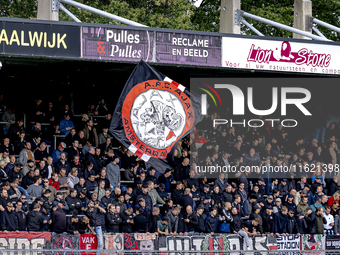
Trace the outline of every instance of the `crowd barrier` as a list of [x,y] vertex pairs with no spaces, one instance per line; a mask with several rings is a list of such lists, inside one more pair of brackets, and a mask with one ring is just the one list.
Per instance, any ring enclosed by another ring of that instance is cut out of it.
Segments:
[[[237,255],[241,251],[246,252],[246,246],[242,236],[234,234],[217,234],[213,236],[209,234],[181,236],[159,236],[154,234],[119,233],[115,234],[103,234],[103,251],[120,251],[142,254],[144,255],[151,254],[157,251],[159,255],[175,255],[185,251],[198,252],[205,251],[209,251],[207,254],[211,254],[211,250],[218,254],[222,254],[227,250],[229,255]],[[49,250],[55,254],[66,254],[73,255],[67,251],[76,250],[82,255],[93,255],[92,251],[96,249],[98,244],[97,237],[91,234],[74,235],[65,233],[60,234],[47,232],[40,233],[30,232],[11,232],[7,234],[0,232],[0,254],[28,254],[26,251],[35,250],[29,253],[35,255],[44,255],[38,251]],[[282,235],[278,237],[269,235],[261,236],[253,236],[249,237],[251,250],[257,255],[267,255],[269,251],[277,251],[277,254],[285,254],[290,255],[301,254],[301,251],[320,251],[319,255],[327,255],[329,251],[335,251],[340,249],[340,236],[332,235],[306,234],[300,236],[296,235],[284,236]],[[13,252],[21,249],[22,252]],[[327,253],[321,252],[327,250]]]

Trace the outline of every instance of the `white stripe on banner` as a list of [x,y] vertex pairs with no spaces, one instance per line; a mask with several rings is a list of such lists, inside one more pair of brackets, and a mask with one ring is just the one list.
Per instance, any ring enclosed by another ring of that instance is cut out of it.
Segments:
[[146,162],[150,159],[150,156],[149,156],[145,154],[143,154],[141,158],[142,159]]
[[135,153],[137,150],[137,148],[132,144],[131,144],[128,149],[132,152]]
[[183,92],[184,92],[185,88],[183,85],[179,84],[178,88]]
[[165,76],[164,81],[171,83],[173,80],[168,77],[166,77]]

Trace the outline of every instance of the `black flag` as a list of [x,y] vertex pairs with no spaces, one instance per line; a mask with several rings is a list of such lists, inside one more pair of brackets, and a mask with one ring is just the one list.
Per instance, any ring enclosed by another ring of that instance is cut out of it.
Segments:
[[163,173],[166,168],[171,168],[175,146],[178,141],[190,133],[196,124],[202,120],[203,116],[201,113],[201,99],[198,95],[164,75],[160,73],[141,60],[132,73],[127,81],[118,101],[114,112],[109,130],[114,136],[122,144],[160,172]]

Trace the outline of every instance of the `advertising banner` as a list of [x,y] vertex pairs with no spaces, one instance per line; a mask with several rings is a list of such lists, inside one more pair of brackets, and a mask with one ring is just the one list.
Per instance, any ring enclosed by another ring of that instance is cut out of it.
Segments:
[[[249,236],[249,245],[251,249],[251,250],[258,251],[277,250],[277,243],[276,238],[269,235],[265,235],[267,236]],[[260,253],[262,252],[257,252],[254,254],[258,255],[263,254],[267,254],[266,252]],[[246,244],[243,240],[243,250],[246,250]]]
[[242,241],[240,235],[218,235],[214,236],[208,235],[177,236],[176,237],[170,236],[159,236],[158,241],[159,251],[166,251],[168,255],[175,255],[179,251],[198,251],[221,250],[241,250],[241,243]]
[[[80,240],[79,235],[68,234],[66,233],[58,234],[53,232],[54,233],[51,234],[52,244],[51,248],[55,250],[79,250],[80,248]],[[68,255],[72,255],[71,253]]]
[[[8,234],[4,233],[0,233],[0,243],[1,249],[10,250],[17,250],[17,249],[25,251],[26,250],[47,250],[51,249],[51,233],[47,232],[42,232],[44,233],[38,232],[39,233],[23,232],[18,233],[14,232],[9,232]],[[32,253],[32,255],[44,255],[41,253]]]
[[[295,250],[299,251],[300,249],[300,236],[296,235],[292,235],[286,236],[281,235],[276,238],[277,243],[277,247],[279,251],[290,250]],[[293,252],[289,253],[285,252],[284,253],[280,253],[278,254],[293,255],[297,255],[301,253],[297,252]]]
[[326,237],[325,246],[326,250],[331,249],[340,249],[340,236],[334,235],[327,235]]
[[[83,234],[81,235],[80,236],[80,249],[83,250],[93,250],[97,249],[98,243],[97,237],[92,234]],[[90,254],[94,254],[92,253],[90,253],[82,252],[82,255]]]
[[0,24],[0,53],[8,54],[37,56],[60,57],[80,57],[80,27],[76,26],[71,26],[52,24],[13,22],[8,22],[2,21]]
[[306,253],[308,255],[313,255],[311,254],[318,255],[325,255],[325,253],[323,252],[317,252],[316,254],[315,251],[324,251],[325,249],[325,235],[319,234],[303,234],[305,235],[301,235],[301,250],[310,250],[314,251],[315,252]]
[[102,235],[105,237],[103,238],[104,244],[104,248],[102,249],[109,250],[124,250],[124,235],[123,233],[120,233],[116,234],[106,234]]
[[221,37],[217,36],[199,35],[195,34],[177,33],[160,32],[156,32],[156,62],[163,63],[176,63],[192,65],[217,66],[221,66]]
[[267,40],[243,38],[238,38],[222,37],[222,66],[232,68],[245,69],[289,72],[308,73],[331,74],[340,74],[340,58],[338,53],[340,50],[340,45],[329,45],[304,42],[290,42],[282,40]]
[[81,44],[82,42],[82,58],[92,59],[109,60],[132,61],[138,61],[142,59],[147,62],[152,60],[153,46],[153,39],[154,35],[153,31],[124,29],[101,27],[82,27]]

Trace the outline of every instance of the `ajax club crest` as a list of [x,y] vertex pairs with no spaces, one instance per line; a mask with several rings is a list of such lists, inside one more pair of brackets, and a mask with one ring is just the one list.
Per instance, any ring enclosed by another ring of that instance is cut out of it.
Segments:
[[122,119],[125,132],[130,142],[142,153],[151,157],[166,158],[167,153],[171,150],[172,146],[187,132],[190,130],[194,123],[194,114],[192,105],[189,97],[173,83],[167,81],[149,80],[136,85],[127,95],[123,104]]

